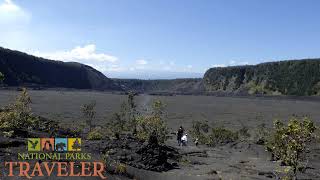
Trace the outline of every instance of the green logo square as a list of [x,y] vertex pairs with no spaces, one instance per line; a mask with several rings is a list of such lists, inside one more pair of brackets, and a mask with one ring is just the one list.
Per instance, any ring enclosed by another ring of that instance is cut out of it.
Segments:
[[28,151],[40,151],[40,138],[28,138]]

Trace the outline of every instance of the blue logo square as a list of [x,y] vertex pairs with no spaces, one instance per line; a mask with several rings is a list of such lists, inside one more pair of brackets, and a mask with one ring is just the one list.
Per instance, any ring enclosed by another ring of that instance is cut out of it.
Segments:
[[60,152],[67,151],[68,144],[66,143],[68,142],[67,138],[55,138],[55,150]]

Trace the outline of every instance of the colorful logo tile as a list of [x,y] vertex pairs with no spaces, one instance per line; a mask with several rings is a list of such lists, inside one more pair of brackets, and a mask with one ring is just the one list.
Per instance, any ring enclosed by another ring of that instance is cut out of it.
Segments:
[[54,151],[54,138],[41,138],[41,150],[44,151]]
[[68,145],[67,141],[68,142],[67,138],[55,138],[55,151],[64,152],[62,151],[67,151],[67,143]]
[[28,151],[40,151],[40,138],[28,138]]
[[81,151],[81,138],[68,138],[68,151]]

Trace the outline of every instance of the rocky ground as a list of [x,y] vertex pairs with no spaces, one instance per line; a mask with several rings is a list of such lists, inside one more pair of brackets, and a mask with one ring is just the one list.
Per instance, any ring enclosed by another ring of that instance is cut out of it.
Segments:
[[[94,141],[84,140],[82,151],[92,153],[92,160],[96,160],[100,161],[106,158],[107,170],[106,176],[110,179],[150,179],[154,180],[161,179],[179,179],[183,180],[194,179],[268,179],[276,179],[282,173],[279,173],[286,167],[280,166],[280,162],[272,161],[270,153],[265,151],[264,146],[248,141],[243,140],[216,147],[208,147],[204,145],[196,146],[191,143],[186,146],[181,147],[176,145],[174,139],[167,140],[166,145],[159,145],[155,143],[143,143],[130,136],[126,135],[116,139],[108,139]],[[2,162],[16,160],[16,152],[26,152],[26,139],[20,137],[10,138],[0,137],[0,157]],[[320,157],[319,155],[320,149],[317,145],[313,145],[309,155],[309,161],[306,169],[298,175],[299,179],[320,179],[320,174],[317,169],[320,167]],[[122,173],[117,172],[117,162],[125,165],[126,171]],[[70,179],[100,179],[98,178],[67,178]],[[107,159],[104,153],[108,154]],[[25,179],[19,177],[15,179]],[[42,133],[34,131],[33,133]],[[51,179],[57,179],[52,176]]]
[[[83,140],[83,151],[92,153],[94,160],[101,160],[108,155],[107,162],[107,179],[149,179],[153,180],[162,179],[181,179],[185,180],[202,179],[275,179],[285,167],[280,166],[280,162],[271,161],[271,155],[265,151],[265,146],[256,144],[253,138],[244,139],[228,144],[215,147],[208,147],[204,145],[195,146],[192,142],[183,147],[177,146],[174,135],[163,145],[155,145],[139,142],[133,137],[124,135],[117,139],[107,137],[103,140],[95,141]],[[178,96],[174,97],[158,97],[168,104],[168,125],[173,131],[182,124],[188,130],[190,128],[192,120],[208,120],[210,125],[214,124],[223,125],[228,128],[237,129],[242,125],[248,126],[253,137],[254,128],[261,123],[265,123],[270,127],[274,118],[284,118],[294,114],[310,116],[319,126],[320,113],[318,109],[320,102],[317,98],[311,99],[259,98],[243,98],[188,96]],[[103,124],[104,112],[107,116],[118,109],[117,108],[126,97],[95,92],[65,92],[31,91],[32,105],[35,114],[58,121],[62,124],[79,124],[80,105],[93,99],[97,100],[98,124]],[[22,135],[26,131],[21,131],[20,137],[8,138],[0,136],[0,158],[2,162],[16,158],[16,152],[26,152],[26,136]],[[301,179],[320,179],[320,154],[320,147],[315,142],[311,147],[306,168],[297,176]],[[68,129],[51,132],[44,129],[28,131],[28,137],[72,136]],[[0,106],[5,105],[14,100],[15,92],[4,91],[0,93]],[[140,105],[145,105],[157,97],[139,96],[138,101]],[[125,164],[126,173],[115,173],[118,163]],[[95,178],[82,178],[86,180]],[[58,179],[53,177],[50,179]]]

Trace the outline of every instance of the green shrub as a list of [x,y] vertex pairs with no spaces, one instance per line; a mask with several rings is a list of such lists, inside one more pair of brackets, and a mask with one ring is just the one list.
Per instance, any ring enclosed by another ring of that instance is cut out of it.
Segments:
[[250,135],[248,127],[244,126],[238,131],[239,137],[241,137],[245,139],[249,138],[251,135]]
[[207,122],[208,121],[201,122],[203,121],[193,121],[192,124],[192,130],[191,128],[190,133],[193,138],[194,139],[198,139],[198,142],[201,144],[207,144],[208,140],[208,138],[206,134],[207,133],[209,132],[210,127]]
[[302,121],[296,118],[291,118],[287,125],[282,122],[278,120],[274,122],[274,131],[270,137],[266,145],[268,150],[272,152],[275,158],[281,160],[284,164],[293,167],[293,172],[296,176],[297,168],[300,162],[304,160],[305,154],[306,154],[309,142],[312,140],[314,132],[316,128],[313,122],[308,118],[303,118]]
[[250,81],[247,85],[248,90],[249,88],[248,93],[251,94],[267,94],[267,90],[265,88],[263,84],[259,84],[259,85],[254,82],[255,81]]
[[151,116],[140,116],[142,117],[138,118],[137,134],[136,135],[138,139],[145,141],[147,141],[151,135],[155,135],[160,143],[164,143],[167,138],[168,131],[166,123],[160,118],[159,117]]
[[182,157],[183,158],[179,159],[179,162],[184,165],[190,165],[191,163],[190,159],[189,159],[186,157]]
[[14,135],[14,131],[12,130],[10,131],[4,131],[3,133],[4,137],[6,137],[10,138]]
[[14,104],[10,105],[6,108],[1,111],[0,112],[0,129],[4,130],[5,131],[14,131],[18,129],[28,129],[36,127],[38,127],[40,122],[38,117],[32,115],[31,110],[30,103],[31,105],[31,99],[27,92],[27,91],[24,87],[21,93],[17,98]]
[[152,111],[145,115],[141,115],[141,114],[137,109],[134,98],[137,95],[133,93],[129,93],[128,97],[127,102],[122,103],[121,107],[120,112],[114,114],[107,124],[107,128],[110,133],[118,139],[121,134],[125,132],[130,132],[134,135],[139,139],[143,141],[147,141],[151,135],[156,135],[158,142],[163,143],[167,138],[168,130],[165,120],[164,122],[165,114],[165,106],[162,101],[157,100],[153,102],[152,107]]
[[212,130],[210,134],[209,135],[207,145],[212,146],[221,145],[233,142],[237,140],[238,140],[239,136],[237,132],[234,132],[230,130],[226,129],[222,127],[218,127],[216,128],[212,128]]
[[136,134],[137,128],[137,120],[140,113],[137,110],[137,106],[135,102],[135,98],[136,94],[131,92],[130,91],[127,97],[127,101],[122,103],[120,109],[120,111],[114,114],[111,118],[107,124],[108,128],[107,129],[113,134],[111,135],[117,136],[123,132],[124,131],[130,132],[134,134]]
[[151,135],[155,135],[157,138],[158,142],[163,143],[167,140],[168,130],[167,125],[163,118],[164,110],[164,104],[160,101],[156,100],[153,104],[153,110],[151,114],[151,115],[140,116],[137,120],[137,131],[136,135],[140,140],[147,141]]
[[[192,125],[192,129],[190,131],[191,134],[194,139],[198,139],[199,144],[205,144],[209,146],[213,146],[225,144],[232,142],[233,142],[239,139],[239,135],[238,132],[234,132],[230,130],[226,129],[222,127],[211,128],[211,132],[209,132],[210,126],[209,126],[207,121],[202,121],[204,122],[198,121],[193,121]],[[239,131],[244,134],[248,133],[247,130],[243,129]]]
[[259,125],[258,125],[256,130],[255,139],[254,139],[256,143],[262,145],[266,143],[270,135],[270,129],[266,127],[266,125],[267,124],[263,123]]
[[118,174],[122,174],[122,175],[127,173],[127,168],[126,164],[125,164],[118,162],[115,167],[115,173]]
[[108,129],[107,127],[108,132],[110,132],[114,137],[118,138],[121,133],[126,130],[125,128],[126,122],[122,115],[119,113],[114,113],[110,120],[107,124]]
[[152,105],[152,115],[156,117],[163,118],[163,117],[165,113],[165,109],[166,105],[161,101],[159,100],[155,100]]
[[90,140],[101,140],[103,137],[102,133],[98,130],[96,129],[93,130],[88,133],[87,139]]

